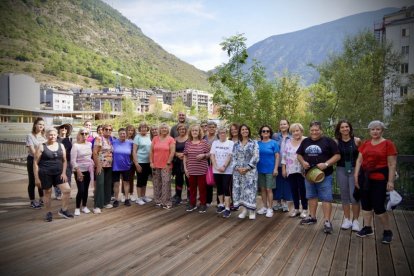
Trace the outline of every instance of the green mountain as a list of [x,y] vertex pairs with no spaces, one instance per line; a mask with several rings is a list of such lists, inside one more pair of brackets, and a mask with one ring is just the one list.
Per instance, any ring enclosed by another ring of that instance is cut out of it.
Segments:
[[[206,73],[182,61],[167,52],[152,40],[144,35],[140,29],[117,11],[101,1],[97,0],[0,0],[0,72],[24,72],[34,76],[37,81],[69,86],[74,84],[84,87],[100,87],[117,85],[142,88],[159,87],[170,89],[194,88],[199,89],[208,89],[207,77]],[[112,71],[118,72],[133,79],[115,75]]]

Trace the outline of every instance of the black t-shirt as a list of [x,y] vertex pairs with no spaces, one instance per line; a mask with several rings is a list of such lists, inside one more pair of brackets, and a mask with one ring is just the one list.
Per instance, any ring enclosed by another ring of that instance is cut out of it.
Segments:
[[[324,163],[336,154],[339,154],[339,150],[337,145],[333,139],[323,136],[320,139],[315,141],[308,137],[304,139],[297,150],[297,154],[301,155],[305,161],[309,163],[311,168],[315,166],[319,163]],[[333,172],[333,168],[331,163],[330,166],[324,171],[326,175],[331,175]]]

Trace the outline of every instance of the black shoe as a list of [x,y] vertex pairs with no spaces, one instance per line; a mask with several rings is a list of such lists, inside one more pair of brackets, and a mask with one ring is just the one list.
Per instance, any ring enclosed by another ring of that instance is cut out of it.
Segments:
[[222,218],[229,218],[231,215],[231,211],[227,209],[225,209],[225,211],[224,211],[222,216],[224,217]]
[[73,218],[74,218],[73,214],[72,214],[67,210],[63,211],[61,208],[58,213],[58,214],[66,219]]
[[130,200],[128,199],[126,199],[124,205],[127,206],[131,206]]
[[42,206],[44,206],[44,202],[41,198],[39,201],[39,205]]
[[113,205],[114,209],[115,208],[119,207],[119,201],[117,200],[115,200],[112,205]]
[[333,230],[331,222],[327,221],[325,221],[324,226],[324,233],[328,234],[332,234]]
[[365,237],[371,235],[375,234],[374,233],[371,226],[364,226],[361,230],[356,233],[357,236],[360,237]]
[[384,230],[383,235],[382,243],[385,244],[390,244],[392,240],[393,236],[393,234],[391,230]]
[[45,217],[45,221],[47,222],[51,222],[53,219],[52,213],[50,212],[48,212]]
[[225,207],[223,206],[218,206],[216,210],[216,213],[221,213],[225,211]]
[[31,201],[30,207],[34,209],[41,209],[40,203],[39,205],[36,201]]
[[186,210],[187,212],[191,212],[197,209],[198,208],[194,205],[188,205],[187,209]]
[[201,205],[199,208],[199,213],[206,213],[207,209],[207,206],[205,205]]
[[317,219],[316,218],[312,218],[310,215],[309,217],[307,217],[301,220],[300,224],[303,225],[310,225],[315,224],[317,223]]

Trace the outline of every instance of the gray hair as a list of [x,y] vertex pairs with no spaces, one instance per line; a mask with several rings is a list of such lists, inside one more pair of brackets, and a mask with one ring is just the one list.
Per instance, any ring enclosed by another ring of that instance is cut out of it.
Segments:
[[375,121],[371,121],[368,125],[368,129],[372,129],[378,127],[379,127],[383,130],[387,129],[386,128],[384,123],[378,120],[373,120]]
[[217,133],[223,132],[227,133],[228,132],[228,128],[224,126],[220,126],[218,129],[218,132]]
[[212,121],[208,121],[207,124],[208,126],[213,125],[216,127],[217,127],[217,126],[216,122]]

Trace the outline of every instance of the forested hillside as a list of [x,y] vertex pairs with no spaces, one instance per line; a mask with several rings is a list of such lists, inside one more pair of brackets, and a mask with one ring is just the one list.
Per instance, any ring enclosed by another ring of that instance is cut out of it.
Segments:
[[[172,89],[188,88],[208,89],[206,73],[180,60],[167,52],[152,40],[144,35],[140,29],[117,11],[101,1],[97,0],[1,0],[0,4],[0,72],[25,72],[35,77],[37,81],[59,84],[76,85],[86,87],[93,87],[114,86],[119,80],[123,86],[148,88],[154,86]],[[119,78],[110,71],[117,71],[132,78]]]

